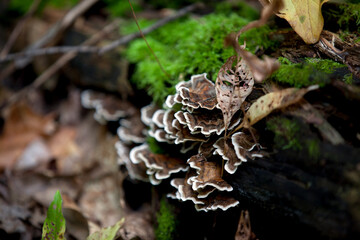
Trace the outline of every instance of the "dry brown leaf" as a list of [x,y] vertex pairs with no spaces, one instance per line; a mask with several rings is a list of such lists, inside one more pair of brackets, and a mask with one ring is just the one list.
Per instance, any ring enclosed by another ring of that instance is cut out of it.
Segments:
[[13,167],[17,160],[22,154],[29,143],[33,141],[51,133],[54,129],[54,123],[52,115],[42,116],[35,113],[25,104],[17,104],[12,106],[9,112],[5,118],[5,124],[2,136],[0,136],[0,170],[9,167]]
[[10,204],[5,201],[1,198],[0,199],[0,228],[6,232],[10,234],[11,233],[23,233],[27,231],[26,226],[23,221],[27,220],[31,215],[31,214],[28,209],[27,209],[23,206],[15,204]]
[[253,21],[244,26],[237,34],[238,36],[242,33],[250,29],[264,25],[270,17],[282,7],[282,0],[272,0],[271,3],[267,0],[260,0],[261,4],[264,6],[261,12],[261,14],[260,19]]
[[247,210],[242,210],[241,213],[239,222],[236,234],[235,235],[235,240],[250,240],[252,235],[251,228],[249,213]]
[[239,128],[243,126],[245,127],[249,127],[265,117],[269,114],[274,110],[286,107],[297,102],[308,92],[317,89],[319,85],[313,85],[309,87],[302,89],[293,88],[289,88],[274,92],[269,93],[261,97],[254,102],[246,113],[245,120],[240,126]]
[[239,49],[238,53],[240,54],[242,58],[246,63],[249,67],[254,77],[257,82],[261,82],[265,80],[267,78],[275,71],[280,67],[280,63],[276,59],[266,56],[263,57],[263,59],[258,58],[257,56],[243,49]]
[[[321,12],[321,8],[323,4],[329,0],[301,0],[303,1],[295,0],[282,0],[283,4],[279,9],[277,15],[278,16],[287,20],[291,26],[300,37],[308,44],[313,44],[318,42],[321,33],[324,25],[324,20]],[[268,0],[271,4],[274,0]]]
[[123,210],[120,205],[119,198],[118,198],[120,190],[118,186],[115,175],[108,175],[110,176],[105,176],[94,179],[90,179],[93,181],[87,181],[83,187],[83,193],[79,199],[79,206],[82,211],[84,215],[100,224],[101,227],[104,227],[114,225],[119,219],[123,217]]
[[62,194],[63,202],[63,214],[66,221],[66,230],[67,234],[69,234],[73,236],[77,239],[86,239],[87,236],[89,236],[89,224],[87,219],[81,211],[81,210],[77,204],[65,193]]
[[270,3],[266,0],[259,0],[265,6],[262,10],[260,19],[253,21],[246,25],[236,33],[229,34],[225,40],[225,46],[233,46],[239,58],[240,56],[245,63],[246,63],[254,77],[255,81],[260,82],[264,81],[268,77],[276,70],[279,68],[280,64],[276,59],[265,56],[261,59],[255,55],[245,50],[245,47],[241,47],[238,40],[241,34],[246,31],[253,28],[259,27],[265,24],[270,16],[277,10],[282,7],[282,0],[274,0]]
[[254,83],[254,78],[252,74],[244,61],[237,62],[235,68],[233,68],[233,65],[236,60],[236,56],[231,56],[227,61],[221,68],[218,75],[216,82],[216,94],[218,105],[222,111],[224,120],[225,132],[229,126],[231,120],[233,116],[240,108],[246,97],[251,93]]
[[125,215],[125,220],[124,224],[119,231],[121,239],[128,240],[134,239],[147,240],[151,240],[155,239],[155,235],[153,225],[151,207],[146,205],[138,211],[131,211]]
[[54,158],[64,158],[70,155],[78,153],[79,151],[78,147],[75,142],[75,138],[77,133],[75,128],[71,127],[62,127],[52,136],[48,143],[49,147]]

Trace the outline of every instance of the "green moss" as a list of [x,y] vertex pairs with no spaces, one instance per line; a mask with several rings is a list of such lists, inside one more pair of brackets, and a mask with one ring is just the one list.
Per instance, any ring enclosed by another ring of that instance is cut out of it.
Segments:
[[156,139],[151,137],[147,137],[147,139],[146,140],[151,152],[158,154],[163,154],[165,153],[165,149],[161,146],[160,147],[160,143],[156,141]]
[[[271,79],[277,82],[300,88],[301,87],[305,87],[310,85],[317,84],[321,87],[325,85],[330,82],[330,74],[334,72],[337,69],[346,67],[345,65],[338,63],[328,59],[306,58],[303,63],[298,63],[296,64],[291,62],[285,58],[281,57],[278,59],[281,64],[280,68],[273,74]],[[353,76],[344,76],[344,81],[348,83]]]
[[335,69],[340,68],[346,67],[346,65],[333,61],[329,59],[308,58],[307,59],[306,57],[305,61],[314,67],[316,70],[321,71],[327,73],[332,73]]
[[298,119],[291,119],[281,116],[271,118],[267,122],[267,129],[274,133],[274,148],[280,150],[290,150],[298,154],[303,154],[309,158],[307,159],[315,160],[319,159],[321,153],[319,140],[316,135],[313,135],[307,125],[303,123]]
[[240,16],[247,19],[251,20],[255,20],[259,18],[260,16],[259,12],[255,9],[243,2],[239,1],[236,1],[232,2],[225,2],[216,5],[215,10],[216,13],[227,14],[231,14],[235,13]]
[[156,8],[173,8],[177,9],[191,4],[197,2],[201,1],[199,0],[174,0],[170,1],[166,0],[146,0],[146,3]]
[[351,73],[349,74],[344,75],[344,82],[348,84],[352,84],[353,82],[353,76]]
[[302,150],[302,146],[300,142],[297,137],[298,133],[299,135],[300,128],[296,121],[291,120],[287,118],[277,117],[275,117],[268,121],[267,122],[267,128],[275,134],[274,139],[274,141],[276,148],[284,150],[288,149],[295,150]]
[[358,28],[359,30],[360,24],[360,3],[353,4],[349,3],[350,4],[342,4],[339,6],[340,12],[339,11],[338,21],[337,21],[340,26],[343,27],[349,26],[349,24],[354,23]]
[[[332,7],[324,11],[325,28],[329,27],[332,28],[336,27],[337,28],[341,28],[341,31],[347,33],[356,33],[359,37],[360,25],[360,4],[358,0],[356,3],[343,3],[335,5],[332,5]],[[327,22],[329,22],[329,26],[327,26]]]
[[[223,42],[225,37],[230,33],[237,31],[250,21],[234,13],[232,14],[211,14],[196,20],[192,19],[184,18],[172,23],[170,23],[148,35],[147,39],[151,47],[159,59],[165,70],[170,76],[169,78],[163,73],[147,47],[143,39],[139,39],[131,43],[125,53],[125,55],[131,62],[136,64],[134,73],[131,80],[140,88],[146,88],[148,92],[153,98],[155,102],[161,105],[167,95],[174,92],[174,85],[181,79],[189,79],[192,74],[208,73],[210,79],[215,80],[217,73],[228,57],[234,55],[234,50],[231,48],[224,48]],[[266,49],[275,46],[275,43],[268,38],[269,33],[271,30],[267,25],[259,28],[248,31],[241,36],[240,42],[246,41],[247,47],[250,51],[254,52],[259,45]]]
[[[45,0],[40,3],[38,12],[41,12],[46,6],[50,6],[62,9],[65,8],[70,8],[79,2],[79,0]],[[33,3],[35,1],[31,0],[11,0],[9,6],[9,10],[17,12],[21,15],[25,14],[29,9]]]
[[319,142],[317,140],[313,139],[309,139],[305,141],[305,145],[307,149],[309,157],[312,159],[318,159],[320,155],[320,149]]
[[174,210],[172,205],[169,204],[165,198],[163,198],[160,202],[160,209],[158,213],[157,214],[157,222],[158,224],[155,230],[156,239],[159,240],[170,240],[174,238],[174,234],[176,229],[176,218],[174,214]]
[[[128,2],[129,1],[109,0],[104,0],[107,6],[106,8],[112,17],[118,17],[126,15],[131,15],[131,8]],[[140,1],[138,0],[132,0],[131,3],[134,10],[136,12],[140,10],[141,10]]]

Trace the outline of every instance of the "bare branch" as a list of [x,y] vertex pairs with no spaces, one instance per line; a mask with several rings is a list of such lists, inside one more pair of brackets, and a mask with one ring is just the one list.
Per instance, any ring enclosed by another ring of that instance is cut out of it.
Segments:
[[157,56],[154,52],[150,45],[149,44],[142,31],[140,27],[135,13],[131,3],[130,0],[128,0],[128,2],[131,8],[133,16],[134,19],[138,28],[139,32],[141,36],[145,42],[148,48],[158,64],[162,72],[169,78],[170,78],[170,75],[166,72]]
[[[43,47],[56,37],[56,36],[67,28],[76,20],[76,18],[82,14],[94,4],[100,0],[83,0],[73,8],[60,20],[48,31],[46,35],[36,42],[27,48],[24,52],[26,52]],[[14,63],[8,65],[5,70],[0,72],[0,83],[4,79],[10,76],[16,69],[23,68],[29,64],[33,59],[30,57],[25,58],[21,57],[16,59]],[[0,59],[0,63],[5,62]]]
[[[152,25],[142,30],[142,32],[144,35],[148,34],[164,25],[181,17],[187,14],[188,13],[193,11],[198,8],[202,6],[199,2],[194,4],[190,5],[179,10],[173,15],[167,17],[158,21]],[[140,32],[136,32],[136,33],[128,35],[117,40],[102,48],[99,52],[99,54],[103,54],[111,50],[112,50],[121,45],[123,45],[137,38],[141,37],[141,36]]]
[[[99,0],[83,0],[77,5],[73,8],[59,21],[47,32],[48,33],[35,43],[29,47],[28,47],[26,52],[30,50],[38,49],[44,46],[50,42],[56,35],[68,27],[75,21],[77,17],[81,15]],[[18,68],[22,68],[26,66],[32,59],[28,57],[26,58],[17,60],[16,65]]]
[[64,53],[72,52],[81,53],[94,53],[98,52],[99,47],[85,46],[56,46],[58,47],[53,47],[43,48],[39,49],[29,50],[25,52],[21,52],[7,55],[7,56],[0,60],[0,62],[11,61],[20,59],[25,58],[32,58],[37,56],[46,55],[50,55]]
[[[107,45],[100,48],[96,47],[82,46],[60,46],[44,48],[30,48],[26,51],[12,54],[10,54],[0,60],[0,64],[5,62],[12,61],[18,61],[25,57],[27,57],[24,60],[37,56],[55,54],[71,52],[76,53],[96,53],[101,55],[129,42],[137,38],[141,37],[141,32],[137,32],[123,37],[119,39],[114,41]],[[158,21],[152,25],[144,29],[142,32],[145,35],[159,28],[164,25],[181,17],[201,6],[201,4],[197,3],[181,9],[175,14],[165,18]]]
[[30,7],[28,11],[25,15],[16,26],[14,30],[12,32],[8,40],[2,50],[0,54],[0,59],[3,59],[8,53],[11,49],[13,45],[23,29],[27,20],[34,14],[42,0],[35,0]]
[[[68,52],[60,58],[44,72],[38,77],[33,81],[33,83],[26,87],[25,87],[15,94],[11,96],[12,97],[8,100],[7,104],[10,104],[16,101],[25,95],[30,89],[34,89],[39,87],[49,79],[59,70],[67,63],[76,56],[78,52],[76,51],[70,51],[72,52]],[[95,44],[105,37],[105,35],[113,31],[117,28],[119,22],[120,21],[116,20],[107,26],[102,30],[84,42],[83,42],[81,47],[90,47],[86,45],[91,45]]]

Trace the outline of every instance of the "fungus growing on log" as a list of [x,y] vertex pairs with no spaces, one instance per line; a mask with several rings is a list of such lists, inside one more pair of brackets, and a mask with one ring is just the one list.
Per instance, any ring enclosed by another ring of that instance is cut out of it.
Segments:
[[[206,78],[206,74],[191,76],[190,81],[183,81],[176,85],[176,94],[168,96],[164,105],[166,109],[160,109],[151,104],[141,109],[141,118],[144,124],[148,126],[148,135],[154,138],[157,142],[175,145],[180,145],[179,158],[174,158],[161,154],[152,153],[148,145],[144,144],[133,148],[130,153],[130,159],[133,164],[144,163],[148,170],[149,179],[152,184],[156,185],[166,178],[171,178],[172,173],[187,172],[183,178],[176,177],[169,182],[177,191],[168,194],[169,197],[183,201],[192,201],[195,205],[196,209],[206,211],[219,209],[226,210],[240,203],[231,196],[232,187],[223,178],[222,160],[226,160],[225,173],[234,173],[241,162],[254,157],[249,151],[256,151],[251,134],[237,133],[228,138],[226,146],[233,148],[224,154],[225,127],[230,130],[239,125],[242,119],[242,112],[237,110],[233,112],[226,125],[224,122],[223,113],[218,105],[215,84]],[[239,70],[238,78],[245,76],[249,78],[249,74],[241,74],[247,69],[242,66],[244,69]],[[253,85],[251,77],[245,89],[251,89]],[[251,90],[242,95],[243,102]],[[186,156],[181,154],[187,152]]]
[[90,109],[95,109],[94,118],[101,124],[105,124],[109,121],[119,121],[119,126],[117,130],[117,134],[120,141],[116,142],[115,146],[118,156],[118,162],[119,166],[124,165],[128,171],[129,176],[133,179],[144,181],[149,181],[149,177],[146,173],[148,169],[144,163],[139,162],[135,164],[130,161],[129,153],[134,144],[141,144],[145,142],[146,136],[145,126],[140,118],[141,116],[140,112],[130,102],[124,101],[114,96],[90,90],[84,90],[81,95],[81,102],[84,107]]
[[176,173],[182,171],[188,171],[188,166],[180,159],[172,157],[162,154],[156,154],[151,152],[148,145],[146,143],[139,146],[133,148],[130,152],[130,161],[134,164],[144,163],[147,168],[147,173],[149,176],[150,182],[154,185],[160,184],[161,180],[168,178],[171,174]]
[[109,121],[117,121],[118,119],[126,117],[132,115],[136,112],[136,108],[130,103],[126,101],[123,101],[113,96],[98,92],[90,90],[86,90],[81,93],[81,102],[83,106],[88,109],[95,109],[94,118],[101,124],[105,124]]
[[261,153],[251,153],[251,151],[257,152],[255,148],[256,146],[260,147],[259,144],[255,143],[250,134],[246,134],[243,132],[237,132],[225,141],[225,138],[220,138],[214,145],[215,149],[214,154],[219,154],[226,162],[224,168],[228,173],[232,174],[236,172],[237,168],[242,162],[246,162],[248,159],[252,159],[256,157],[262,157]]
[[[120,126],[117,131],[120,142],[116,143],[116,147],[119,157],[119,163],[126,166],[130,177],[137,180],[148,181],[154,185],[158,185],[165,179],[171,179],[170,183],[176,190],[167,196],[183,201],[192,201],[198,211],[207,211],[220,209],[225,210],[240,203],[231,196],[233,187],[225,181],[226,175],[234,173],[242,162],[261,156],[260,154],[255,154],[258,148],[256,143],[251,134],[240,132],[227,136],[225,132],[239,126],[243,117],[243,112],[239,110],[247,95],[251,93],[253,82],[252,78],[246,71],[246,66],[238,65],[237,78],[232,82],[238,84],[244,83],[240,79],[245,76],[244,85],[239,85],[241,102],[228,117],[224,117],[222,105],[218,103],[215,84],[206,78],[206,74],[200,74],[191,77],[190,81],[182,81],[176,85],[176,94],[167,96],[163,110],[152,104],[144,107],[139,112],[130,107],[130,112],[120,113],[123,108],[119,103],[113,105],[111,111],[114,116],[111,120],[119,118]],[[108,109],[104,106],[109,101],[114,101],[113,97],[107,97],[103,95],[97,95],[90,91],[84,93],[83,100],[85,107],[99,109]],[[167,152],[161,154],[152,152],[150,147],[146,140],[146,134],[162,144],[168,144],[171,149],[175,149],[176,154]],[[223,161],[227,163],[223,172]],[[222,76],[229,78],[230,74]],[[247,93],[242,93],[242,89]]]
[[130,151],[129,147],[120,141],[119,141],[115,143],[115,147],[117,151],[118,157],[118,165],[124,165],[126,168],[130,177],[133,179],[144,181],[149,181],[148,175],[146,174],[147,168],[144,163],[140,163],[135,164],[130,161],[129,155],[129,151]]
[[190,109],[198,109],[199,107],[210,110],[214,109],[217,103],[216,98],[216,94],[213,82],[206,78],[206,73],[202,74],[192,76],[190,81],[186,82],[181,82],[176,85],[176,89],[177,93],[174,97],[175,102],[178,102],[179,96],[181,97],[181,104],[185,107],[190,107]]
[[134,114],[134,115],[128,118],[122,119],[119,120],[120,125],[117,131],[118,136],[121,141],[127,143],[131,144],[132,143],[140,143],[138,144],[145,142],[145,138],[146,134],[145,127],[141,120],[140,119],[140,115],[138,114]]

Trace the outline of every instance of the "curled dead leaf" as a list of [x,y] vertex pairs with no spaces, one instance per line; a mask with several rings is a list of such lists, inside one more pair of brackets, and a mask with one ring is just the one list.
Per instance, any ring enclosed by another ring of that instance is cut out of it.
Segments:
[[[324,3],[329,0],[305,0],[301,1],[293,0],[282,0],[283,4],[279,9],[276,15],[287,20],[296,33],[308,44],[313,44],[318,42],[321,33],[324,25],[324,20],[321,12],[321,8]],[[274,0],[268,0],[265,2],[271,3],[275,2]],[[263,3],[266,1],[262,0],[261,2]]]
[[274,110],[286,107],[299,101],[307,92],[318,89],[318,85],[313,85],[309,87],[301,89],[293,88],[289,88],[274,92],[269,93],[261,97],[254,102],[251,106],[247,112],[245,116],[245,120],[238,128],[244,127],[248,128],[262,119],[268,115]]
[[241,212],[240,219],[238,225],[237,231],[235,235],[235,240],[250,240],[252,236],[250,220],[249,213],[247,210],[242,210]]
[[258,57],[250,52],[246,51],[247,50],[240,49],[239,52],[243,59],[249,67],[254,77],[254,78],[257,82],[261,82],[268,78],[270,75],[280,67],[280,63],[275,59],[267,56],[263,56],[263,59],[258,58]]
[[265,24],[271,15],[278,10],[283,7],[282,0],[273,0],[270,2],[266,0],[259,0],[265,6],[262,10],[260,19],[253,21],[246,25],[242,28],[236,33],[232,33],[227,36],[225,40],[225,46],[233,46],[238,56],[242,58],[242,61],[244,61],[250,70],[256,82],[262,82],[267,78],[276,70],[279,68],[280,64],[276,59],[266,56],[261,59],[255,55],[245,50],[245,46],[240,46],[238,41],[241,34],[246,31],[253,28],[259,27]]

